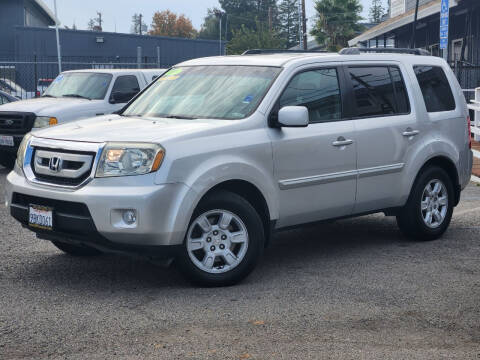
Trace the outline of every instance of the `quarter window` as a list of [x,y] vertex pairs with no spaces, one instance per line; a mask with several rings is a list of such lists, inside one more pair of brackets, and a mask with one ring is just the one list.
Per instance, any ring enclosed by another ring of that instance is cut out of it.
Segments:
[[326,122],[341,119],[342,115],[341,98],[337,70],[333,68],[321,69],[302,72],[294,76],[282,95],[279,101],[280,108],[287,106],[303,106],[308,107],[310,123]]
[[455,101],[447,78],[442,68],[434,66],[414,66],[414,70],[422,92],[426,107],[428,112],[433,112],[450,111],[455,109]]
[[349,67],[349,71],[354,93],[354,100],[356,104],[356,117],[366,117],[409,113],[410,109],[407,93],[399,68],[394,66],[377,66],[375,67]]

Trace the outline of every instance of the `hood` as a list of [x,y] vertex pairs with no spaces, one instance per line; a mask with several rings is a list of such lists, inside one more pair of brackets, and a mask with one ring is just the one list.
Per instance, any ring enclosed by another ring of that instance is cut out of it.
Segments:
[[68,98],[51,98],[45,97],[19,101],[3,105],[0,109],[0,111],[25,112],[35,113],[38,116],[55,116],[63,110],[69,110],[84,106],[86,103],[90,103],[91,101],[86,99]]
[[33,135],[37,137],[64,140],[90,142],[161,142],[170,139],[199,132],[216,127],[224,126],[230,121],[218,120],[191,120],[169,119],[148,119],[129,117],[123,117],[116,115],[107,115],[98,117],[66,123],[66,124],[34,131]]

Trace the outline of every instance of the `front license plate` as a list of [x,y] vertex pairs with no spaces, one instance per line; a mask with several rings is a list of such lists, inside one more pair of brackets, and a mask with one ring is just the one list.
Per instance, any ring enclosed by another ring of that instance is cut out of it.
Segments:
[[29,226],[45,230],[53,230],[53,209],[49,207],[34,205],[29,205]]
[[5,146],[9,146],[13,147],[14,145],[14,140],[13,136],[8,136],[0,135],[0,145]]

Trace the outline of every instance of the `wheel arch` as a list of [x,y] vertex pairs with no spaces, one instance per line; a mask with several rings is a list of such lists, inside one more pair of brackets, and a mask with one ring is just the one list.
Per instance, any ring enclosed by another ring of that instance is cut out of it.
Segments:
[[458,205],[460,198],[461,189],[458,170],[454,162],[448,156],[442,155],[438,155],[430,158],[426,160],[417,172],[415,179],[412,183],[410,187],[410,194],[414,185],[421,174],[425,169],[431,166],[436,166],[443,169],[448,175],[452,182],[454,189],[454,206]]
[[265,235],[265,245],[268,246],[272,231],[274,222],[271,218],[271,212],[269,206],[265,197],[261,190],[255,185],[248,181],[240,179],[230,179],[217,183],[206,191],[199,199],[195,207],[206,197],[213,193],[223,190],[237,194],[246,200],[252,205],[259,215],[263,223]]

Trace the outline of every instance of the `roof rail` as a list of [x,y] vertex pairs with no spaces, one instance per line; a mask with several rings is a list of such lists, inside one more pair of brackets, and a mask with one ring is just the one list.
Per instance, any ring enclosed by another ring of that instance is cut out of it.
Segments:
[[250,49],[245,51],[242,55],[246,55],[267,54],[288,53],[324,53],[327,51],[321,50],[302,50],[282,49]]
[[386,53],[409,54],[425,56],[429,56],[431,55],[427,50],[418,48],[411,49],[407,48],[365,48],[354,47],[350,48],[343,48],[338,54],[345,55],[358,55],[362,53]]

